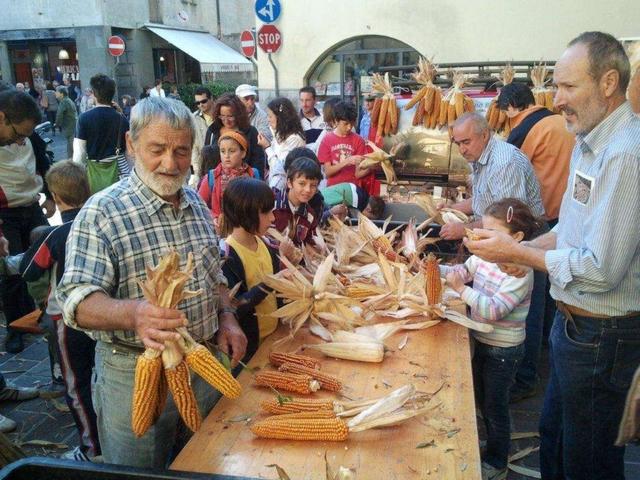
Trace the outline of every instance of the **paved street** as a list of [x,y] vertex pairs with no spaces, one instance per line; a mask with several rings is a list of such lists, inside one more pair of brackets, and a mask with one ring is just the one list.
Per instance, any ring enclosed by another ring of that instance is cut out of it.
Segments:
[[[7,402],[0,404],[0,414],[8,416],[20,423],[17,431],[8,435],[17,444],[36,440],[50,442],[48,446],[25,446],[24,449],[31,455],[55,456],[77,445],[78,441],[75,425],[71,416],[67,411],[63,397],[55,399],[40,398],[21,403]],[[43,336],[25,335],[25,350],[17,356],[0,351],[0,369],[8,381],[21,386],[37,386],[45,392],[49,389],[51,380],[46,342]],[[543,390],[541,386],[536,396],[513,405],[511,409],[513,433],[536,432],[543,398]],[[626,460],[626,474],[628,479],[640,479],[640,447],[634,446],[627,449]],[[512,454],[531,446],[538,446],[538,439],[534,437],[512,441]],[[535,451],[516,464],[538,470],[538,453]],[[64,146],[60,136],[56,136],[52,147],[57,160],[64,159]],[[544,385],[548,376],[547,353],[545,348],[542,355],[544,360],[541,373]],[[510,472],[508,479],[519,480],[531,478]],[[0,349],[4,344],[4,328],[0,334]],[[0,323],[4,324],[4,319],[0,311]],[[369,480],[364,476],[357,476],[362,480]],[[59,448],[54,448],[53,444],[59,444]],[[483,435],[481,427],[481,439]]]

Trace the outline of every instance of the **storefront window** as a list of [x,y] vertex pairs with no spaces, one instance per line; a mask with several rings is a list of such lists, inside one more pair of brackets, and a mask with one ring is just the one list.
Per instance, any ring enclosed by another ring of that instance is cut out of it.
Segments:
[[391,38],[378,36],[368,36],[352,40],[337,47],[323,58],[319,59],[306,83],[315,87],[320,100],[333,96],[339,96],[346,100],[359,104],[361,95],[368,91],[369,79],[374,72],[382,72],[382,67],[387,67],[407,65],[412,67],[407,68],[406,72],[410,72],[415,67],[419,54],[407,44]]

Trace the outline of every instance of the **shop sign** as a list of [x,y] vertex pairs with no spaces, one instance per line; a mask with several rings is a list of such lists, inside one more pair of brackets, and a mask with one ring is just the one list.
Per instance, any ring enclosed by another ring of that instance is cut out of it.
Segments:
[[279,0],[256,0],[255,7],[255,11],[258,18],[264,23],[271,23],[277,20],[280,15],[281,11],[281,5]]
[[80,81],[79,72],[79,66],[76,64],[69,65],[61,65],[56,68],[66,79],[67,77],[72,81]]

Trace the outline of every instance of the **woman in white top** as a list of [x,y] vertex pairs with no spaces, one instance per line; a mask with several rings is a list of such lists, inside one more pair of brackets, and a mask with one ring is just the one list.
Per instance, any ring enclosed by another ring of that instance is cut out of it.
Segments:
[[268,179],[270,187],[282,190],[286,189],[286,173],[284,169],[284,162],[288,153],[296,147],[305,147],[306,143],[303,130],[295,108],[289,98],[279,97],[268,103],[267,112],[269,125],[274,137],[271,143],[263,134],[258,134],[258,143],[264,148],[267,158],[269,173]]
[[149,96],[154,97],[160,97],[165,98],[166,96],[164,89],[162,87],[162,80],[160,79],[156,79],[155,84],[155,85],[149,92]]

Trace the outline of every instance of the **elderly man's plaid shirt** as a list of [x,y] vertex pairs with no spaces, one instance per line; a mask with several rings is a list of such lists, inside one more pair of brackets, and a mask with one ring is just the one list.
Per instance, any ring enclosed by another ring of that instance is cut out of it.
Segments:
[[[67,241],[67,252],[64,275],[58,287],[58,299],[63,308],[64,321],[71,327],[78,328],[75,317],[77,307],[90,293],[101,292],[115,299],[143,299],[143,294],[137,282],[146,279],[145,268],[154,266],[172,248],[179,253],[184,266],[189,252],[193,253],[195,265],[193,277],[185,287],[191,290],[203,289],[204,294],[182,302],[178,307],[186,316],[189,322],[188,329],[197,340],[210,339],[217,330],[217,285],[226,283],[220,267],[218,239],[215,233],[210,212],[194,190],[187,188],[181,189],[179,209],[175,209],[151,191],[134,172],[129,177],[90,198],[76,218]],[[88,331],[97,340],[112,342],[115,336],[118,340],[141,345],[134,331]]]

